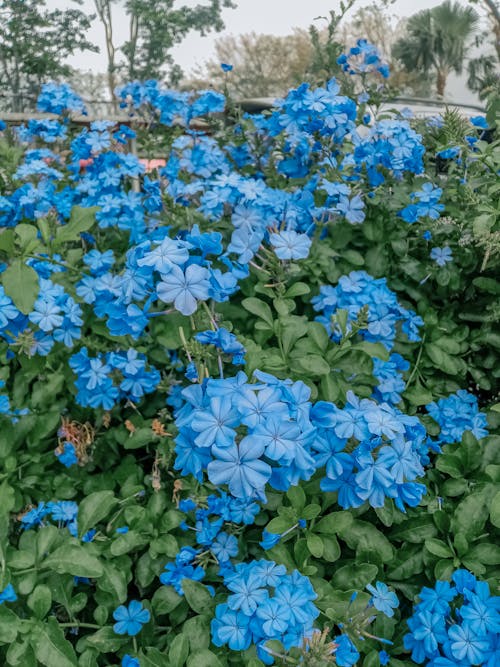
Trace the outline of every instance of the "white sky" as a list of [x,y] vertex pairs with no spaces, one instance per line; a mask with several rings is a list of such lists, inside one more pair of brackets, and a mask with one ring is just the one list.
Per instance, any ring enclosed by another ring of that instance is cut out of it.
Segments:
[[[339,10],[339,0],[235,0],[238,9],[225,9],[223,14],[226,28],[222,33],[212,33],[204,37],[196,33],[189,34],[184,42],[176,47],[173,53],[176,60],[186,72],[211,58],[214,52],[214,41],[223,34],[236,34],[254,31],[262,33],[281,35],[289,34],[295,27],[307,28],[316,17],[328,14],[329,10]],[[70,61],[71,65],[80,69],[103,73],[106,69],[106,62],[103,31],[100,23],[96,20],[88,37],[102,49],[100,54],[88,52],[75,55]],[[441,0],[395,0],[389,9],[390,13],[401,17],[409,16],[417,11],[440,4]],[[114,16],[116,45],[120,45],[128,37],[128,23],[120,2],[116,2]],[[467,102],[474,99],[471,93],[465,90],[464,82],[450,76],[448,95],[457,101]],[[76,6],[69,0],[46,0],[49,7],[67,8]],[[83,0],[82,9],[95,14],[94,0]],[[351,14],[359,7],[372,4],[372,0],[358,0]],[[204,0],[183,0],[181,4],[194,5],[198,4]]]

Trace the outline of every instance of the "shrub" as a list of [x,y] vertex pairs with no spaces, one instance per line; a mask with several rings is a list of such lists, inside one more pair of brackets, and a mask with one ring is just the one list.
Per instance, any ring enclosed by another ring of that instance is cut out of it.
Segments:
[[[227,123],[211,113],[224,109],[224,97],[210,90],[194,97],[163,89],[155,82],[129,84],[120,94],[131,115],[130,127],[98,120],[82,131],[72,125],[68,110],[81,107],[70,88],[47,87],[42,104],[60,113],[59,120],[37,120],[3,132],[2,152],[0,333],[2,355],[0,523],[0,654],[5,665],[167,667],[277,664],[402,665],[425,661],[434,666],[494,664],[498,651],[498,598],[491,597],[498,582],[500,513],[498,414],[498,280],[498,214],[494,201],[500,157],[498,143],[481,141],[482,121],[467,122],[450,113],[427,124],[390,116],[369,124],[366,95],[357,103],[330,82],[322,88],[296,88],[269,113]],[[127,145],[130,139],[167,160],[159,171],[149,175]],[[421,648],[428,621],[439,627]],[[207,131],[189,124],[205,114]],[[488,623],[476,619],[488,607]]]

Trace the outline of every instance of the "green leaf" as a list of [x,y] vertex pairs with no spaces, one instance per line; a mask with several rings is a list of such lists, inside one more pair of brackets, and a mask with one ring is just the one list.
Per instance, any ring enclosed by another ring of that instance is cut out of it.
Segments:
[[78,530],[80,538],[86,534],[90,529],[95,528],[98,523],[107,516],[111,509],[116,505],[118,501],[115,497],[112,491],[106,490],[104,491],[97,491],[86,496],[80,503],[78,513]]
[[482,543],[476,545],[469,550],[464,560],[478,562],[487,565],[500,565],[500,545]]
[[323,558],[328,562],[335,562],[340,558],[341,552],[340,546],[335,536],[330,536],[322,535],[323,548]]
[[115,600],[116,604],[122,604],[127,598],[127,580],[124,572],[107,561],[104,564],[104,571],[102,577],[99,578],[98,585],[98,589],[112,594]]
[[121,556],[137,549],[147,543],[147,538],[143,536],[135,530],[129,530],[127,533],[118,535],[118,536],[112,543],[110,549],[112,556]]
[[329,342],[329,337],[325,327],[321,323],[317,322],[308,322],[308,338],[312,340],[319,349],[319,350],[324,351],[327,349]]
[[311,292],[310,287],[306,283],[302,282],[297,282],[290,286],[287,290],[284,296],[287,298],[291,298],[308,294]]
[[214,604],[213,599],[205,585],[198,582],[186,578],[182,580],[182,588],[189,606],[196,612],[200,614],[208,611]]
[[273,317],[271,309],[269,305],[263,301],[254,297],[251,297],[243,299],[242,304],[245,309],[255,315],[259,317],[263,320],[268,324],[270,328],[273,328]]
[[50,588],[43,584],[38,584],[29,597],[27,602],[28,606],[34,613],[37,619],[43,619],[50,609],[52,604],[52,596]]
[[223,665],[216,655],[207,649],[201,649],[203,650],[197,651],[190,656],[187,662],[187,667],[223,667]]
[[173,667],[171,662],[170,662],[165,654],[161,652],[157,649],[153,647],[149,647],[146,649],[146,653],[139,653],[141,667]]
[[189,643],[187,639],[184,635],[180,634],[173,639],[169,649],[168,656],[171,667],[182,667],[184,664],[189,654]]
[[45,569],[50,569],[60,574],[70,574],[74,576],[93,578],[97,578],[103,575],[104,569],[100,561],[94,556],[89,553],[84,546],[73,543],[74,544],[66,544],[58,548],[53,552],[42,562],[41,567]]
[[6,295],[10,297],[17,308],[24,314],[28,314],[31,312],[39,291],[39,280],[36,271],[31,267],[26,265],[23,260],[19,258],[14,260],[6,270],[1,275],[1,279]]
[[320,375],[327,375],[330,371],[330,366],[327,361],[318,355],[311,354],[295,359],[294,360],[294,365],[298,370],[314,376]]
[[0,251],[5,252],[8,256],[12,255],[14,248],[14,233],[13,229],[7,229],[3,228],[0,232]]
[[167,614],[174,610],[182,601],[184,599],[170,586],[161,586],[154,594],[151,602],[153,609],[157,615]]
[[37,625],[31,643],[37,659],[41,664],[47,667],[78,667],[77,657],[71,643],[65,639],[64,634],[55,618],[51,617],[44,623]]
[[304,507],[306,501],[306,497],[303,489],[299,486],[291,486],[286,495],[290,501],[292,506],[299,514]]
[[500,528],[500,491],[498,491],[493,498],[491,503],[490,510],[490,521],[495,527]]
[[434,538],[429,539],[425,540],[425,546],[428,551],[434,555],[438,556],[440,558],[450,558],[454,556],[453,552],[448,545],[447,545],[441,540]]
[[445,373],[451,375],[457,375],[460,371],[460,365],[458,361],[440,347],[432,343],[427,343],[424,348],[432,362]]
[[324,548],[323,542],[321,538],[317,535],[311,533],[307,535],[306,539],[307,545],[308,551],[309,549],[310,554],[316,558],[320,558],[323,556]]
[[315,526],[315,531],[330,535],[339,533],[349,528],[349,527],[353,522],[353,517],[351,513],[347,511],[339,511],[337,512],[333,512],[322,518]]
[[94,633],[85,637],[85,642],[96,648],[101,652],[106,653],[117,652],[125,644],[129,641],[129,638],[120,636],[115,633],[112,627],[106,626]]
[[0,605],[0,643],[11,644],[15,641],[20,627],[20,620],[18,616],[4,605]]
[[79,239],[81,233],[90,230],[95,223],[95,215],[98,210],[98,207],[90,207],[86,208],[78,206],[74,206],[71,212],[70,220],[64,225],[58,228],[56,235],[56,244],[60,245],[70,241],[75,241]]
[[336,569],[331,582],[334,588],[339,588],[343,590],[362,589],[376,577],[379,569],[376,565],[367,563],[353,563]]

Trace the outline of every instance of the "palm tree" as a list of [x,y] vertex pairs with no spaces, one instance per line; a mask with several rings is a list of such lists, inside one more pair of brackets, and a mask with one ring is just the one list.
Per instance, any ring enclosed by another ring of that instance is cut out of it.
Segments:
[[426,73],[434,73],[436,77],[436,91],[439,96],[443,96],[445,91],[447,79],[451,72],[461,74],[469,40],[478,28],[479,16],[473,8],[463,6],[458,2],[446,1],[431,9],[421,11],[410,17],[406,26],[406,35],[397,41],[393,49],[393,56],[402,62],[407,71],[422,71]]

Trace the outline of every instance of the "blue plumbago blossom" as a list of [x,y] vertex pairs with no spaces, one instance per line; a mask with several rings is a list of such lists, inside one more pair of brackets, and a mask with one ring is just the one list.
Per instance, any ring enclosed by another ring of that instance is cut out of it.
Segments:
[[[54,501],[46,503],[42,501],[37,506],[30,509],[21,516],[19,520],[24,531],[45,526],[53,522],[60,528],[66,528],[73,537],[78,537],[78,527],[77,523],[78,513],[78,504],[72,501]],[[81,538],[83,543],[92,541],[96,531],[92,528]]]
[[67,111],[77,112],[81,114],[86,114],[86,109],[83,101],[72,89],[67,83],[57,83],[51,82],[43,85],[37,101],[37,107],[38,111],[60,114]]
[[404,644],[406,649],[411,651],[412,660],[432,666],[442,665],[447,667],[479,665],[490,667],[497,665],[500,654],[500,597],[491,595],[488,584],[477,580],[475,576],[464,570],[456,570],[451,577],[455,586],[446,581],[437,581],[433,589],[424,587],[419,595],[419,601],[414,607],[414,613],[408,621],[409,633],[404,636]]
[[[324,469],[326,476],[321,482],[322,491],[338,491],[338,502],[343,508],[358,507],[367,502],[374,507],[382,507],[387,498],[393,498],[399,509],[418,505],[426,487],[415,480],[424,475],[424,466],[429,462],[426,430],[417,417],[407,416],[389,404],[367,399],[359,400],[349,391],[347,405],[342,410],[332,403],[322,402],[312,405],[309,401],[310,391],[302,382],[282,381],[269,374],[256,372],[257,384],[250,384],[246,375],[240,372],[236,377],[221,379],[209,379],[203,384],[185,388],[180,393],[182,401],[174,410],[179,433],[176,439],[176,458],[174,467],[184,475],[192,474],[201,482],[205,474],[213,484],[227,486],[231,495],[242,500],[265,499],[266,484],[278,490],[286,490],[303,479],[309,479],[317,469]],[[266,546],[277,538],[263,537]]]
[[488,430],[486,414],[479,411],[477,398],[465,390],[459,390],[454,394],[426,405],[426,409],[431,416],[440,426],[440,432],[437,439],[437,443],[460,443],[465,432],[470,432],[478,439],[488,436]]
[[113,352],[93,358],[89,357],[86,348],[82,348],[79,352],[70,357],[69,365],[77,376],[75,383],[78,391],[76,399],[80,405],[94,407],[102,407],[108,411],[121,400],[139,401],[145,395],[155,391],[160,381],[160,373],[152,366],[148,366],[146,357],[133,349],[121,352]]
[[412,311],[405,308],[398,302],[396,294],[387,288],[386,279],[374,279],[364,271],[353,271],[349,275],[341,277],[336,286],[324,286],[320,288],[320,294],[312,299],[314,309],[323,313],[315,319],[325,325],[328,332],[335,341],[339,341],[343,335],[339,325],[332,326],[332,318],[338,310],[346,310],[348,315],[347,324],[347,331],[351,330],[352,324],[357,318],[362,308],[368,307],[368,326],[358,332],[366,341],[383,343],[388,350],[392,349],[397,333],[397,326],[401,325],[402,330],[412,342],[420,340],[418,329],[423,325],[423,320]]
[[401,394],[405,390],[406,386],[402,373],[409,370],[410,364],[400,355],[396,353],[392,353],[388,361],[384,361],[377,358],[373,358],[373,374],[378,381],[378,385],[374,389],[373,397],[380,401],[396,405],[401,401]]
[[15,602],[17,599],[17,595],[12,584],[9,583],[0,593],[0,605],[6,602]]
[[425,217],[435,220],[439,218],[441,212],[444,208],[443,204],[438,203],[442,193],[442,189],[433,185],[432,183],[425,183],[420,191],[417,191],[411,194],[410,199],[413,201],[398,214],[408,223],[413,223]]
[[113,618],[117,621],[113,626],[114,632],[121,635],[124,634],[131,636],[137,635],[141,630],[143,625],[150,621],[150,611],[144,608],[142,603],[136,600],[132,600],[128,606],[121,605],[113,611]]
[[390,590],[386,584],[382,582],[376,582],[375,586],[371,585],[366,586],[367,590],[372,594],[371,602],[376,609],[389,617],[394,616],[394,611],[399,605],[399,601],[396,594]]
[[73,444],[69,442],[65,442],[62,446],[62,452],[61,448],[55,449],[55,454],[58,459],[64,466],[68,468],[78,463],[78,459],[75,448]]
[[351,47],[348,52],[340,55],[337,59],[337,63],[342,66],[343,71],[351,75],[359,75],[363,76],[369,74],[378,73],[386,80],[389,76],[389,65],[382,61],[378,48],[373,44],[364,39],[359,39],[354,47]]
[[348,391],[346,406],[341,410],[332,404],[320,401],[312,409],[312,422],[317,428],[312,450],[318,468],[325,468],[326,477],[321,480],[321,488],[325,491],[337,491],[338,502],[343,508],[358,507],[367,502],[373,507],[383,507],[387,498],[392,498],[399,509],[404,511],[406,505],[417,506],[425,492],[425,486],[415,481],[424,474],[424,466],[429,462],[426,430],[417,417],[409,417],[387,403],[378,403],[368,399],[359,399]]
[[211,625],[213,643],[217,646],[227,645],[232,650],[245,650],[252,644],[256,645],[259,658],[267,664],[273,663],[273,658],[266,650],[265,643],[271,639],[280,639],[287,650],[294,646],[301,646],[304,639],[312,629],[319,612],[313,602],[317,596],[308,578],[302,575],[296,569],[289,576],[284,566],[265,559],[248,563],[239,563],[224,575],[224,583],[230,593],[226,602],[217,606],[214,620]]
[[449,246],[445,246],[442,248],[436,247],[432,248],[430,254],[430,258],[435,261],[436,264],[441,267],[445,266],[448,263],[453,261],[452,251]]
[[127,654],[122,658],[121,667],[140,667],[140,664],[138,659],[129,655],[130,654]]
[[203,550],[187,546],[181,548],[174,562],[167,563],[165,570],[160,576],[161,584],[173,586],[179,595],[184,595],[182,583],[185,578],[200,582],[205,576],[205,569],[200,563],[206,564],[206,553],[208,548],[212,560],[219,565],[219,571],[223,572],[224,568],[233,567],[229,563],[230,559],[236,557],[239,551],[238,540],[235,534],[235,526],[253,524],[255,517],[260,511],[260,505],[251,501],[245,501],[234,498],[224,492],[220,492],[216,495],[210,495],[198,504],[191,499],[182,499],[179,504],[179,510],[186,513],[194,526],[189,526],[186,521],[181,524],[181,529],[195,531],[197,545],[203,546]]
[[306,234],[300,234],[292,230],[284,230],[277,233],[270,234],[270,241],[276,255],[281,260],[293,260],[304,259],[308,257],[312,241]]
[[245,365],[244,356],[246,352],[245,348],[238,340],[236,336],[223,327],[218,327],[215,331],[209,330],[203,331],[195,334],[195,339],[199,342],[205,345],[213,345],[218,349],[231,357],[231,360],[234,365]]
[[308,400],[310,391],[303,382],[281,381],[270,375],[256,373],[257,383],[250,384],[246,375],[240,371],[237,376],[218,380],[210,379],[203,386],[189,387],[182,390],[183,404],[175,413],[179,434],[176,439],[176,460],[174,465],[183,475],[191,474],[201,480],[205,471],[212,483],[227,486],[234,497],[246,500],[254,498],[264,499],[267,481],[275,488],[283,490],[303,479],[308,479],[315,471],[314,460],[308,450],[315,432],[309,418],[310,404]]

